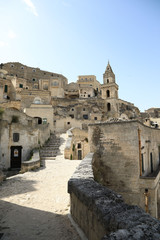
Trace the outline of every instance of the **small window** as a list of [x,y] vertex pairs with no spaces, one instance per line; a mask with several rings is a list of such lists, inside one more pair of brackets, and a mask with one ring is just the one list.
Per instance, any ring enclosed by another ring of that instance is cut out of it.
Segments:
[[110,97],[110,91],[108,89],[106,92],[107,97]]
[[109,83],[109,79],[107,79],[107,83]]
[[111,104],[109,103],[107,103],[107,110],[110,111],[111,111]]
[[74,115],[72,114],[68,115],[72,118],[74,118]]
[[19,133],[13,133],[13,140],[14,142],[18,142],[19,140]]
[[38,85],[36,84],[34,84],[33,88],[36,89],[38,89]]
[[42,124],[47,124],[47,118],[43,118],[42,120]]
[[70,125],[70,122],[67,122],[68,125]]
[[87,78],[84,79],[87,80]]
[[44,74],[45,75],[46,75],[45,71]]
[[80,79],[83,80],[83,78]]
[[14,65],[12,64],[9,66],[12,68],[14,68]]
[[4,90],[5,93],[9,92],[8,91],[8,85],[5,85]]
[[23,88],[23,84],[19,84],[19,88]]
[[27,89],[29,89],[28,85],[26,88]]
[[87,96],[90,97],[90,95]]
[[34,77],[32,80],[33,82],[37,80],[35,79]]
[[12,74],[10,74],[10,76],[15,76]]
[[83,108],[83,112],[84,111],[87,109]]
[[77,148],[80,149],[81,147],[81,143],[78,143],[78,144]]
[[72,108],[72,111],[74,111],[74,108]]
[[97,120],[97,117],[94,117],[94,120]]
[[84,114],[86,115],[83,115],[83,119],[88,119],[88,115]]
[[21,67],[22,71],[24,68],[22,65]]
[[48,90],[48,84],[44,84],[43,86],[43,90]]
[[32,69],[32,72],[36,72],[36,69]]

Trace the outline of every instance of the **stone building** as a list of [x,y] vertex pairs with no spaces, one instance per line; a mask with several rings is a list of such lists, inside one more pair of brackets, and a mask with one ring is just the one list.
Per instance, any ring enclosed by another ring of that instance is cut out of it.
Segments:
[[83,130],[76,127],[74,128],[72,128],[67,131],[68,137],[64,153],[64,157],[67,159],[82,160],[89,152],[88,134],[88,132],[87,130]]
[[[94,152],[93,163],[93,170],[95,179],[99,182],[111,189],[121,194],[127,203],[133,205],[138,205],[144,209],[148,209],[148,212],[154,217],[160,217],[160,208],[159,204],[160,200],[160,190],[159,186],[160,170],[160,129],[157,129],[146,126],[137,120],[123,121],[117,120],[119,121],[110,121],[103,123],[89,124],[89,135],[90,151]],[[147,200],[145,200],[145,193],[147,196]]]
[[31,153],[34,148],[39,148],[49,138],[50,134],[49,124],[39,125],[37,119],[28,116],[22,112],[14,108],[6,108],[0,115],[0,169],[17,168],[21,168],[21,163],[27,160],[31,157]]

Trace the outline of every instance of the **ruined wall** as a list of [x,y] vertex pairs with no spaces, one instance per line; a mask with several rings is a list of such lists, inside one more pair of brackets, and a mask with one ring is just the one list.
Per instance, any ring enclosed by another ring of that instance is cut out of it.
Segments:
[[[146,126],[137,121],[121,121],[117,122],[111,122],[92,124],[89,125],[89,133],[90,151],[94,152],[93,163],[94,176],[97,181],[119,193],[123,196],[126,202],[130,204],[135,204],[145,209],[144,196],[145,188],[147,188],[149,192],[149,211],[152,216],[157,217],[157,191],[159,187],[158,178],[159,180],[159,157],[160,135],[160,130],[153,129]],[[152,151],[152,158],[153,172],[150,176],[151,170],[150,156]],[[142,153],[143,155],[143,172],[142,169]]]
[[98,240],[102,239],[105,240],[132,240],[134,239],[139,240],[143,239],[147,240],[151,240],[160,239],[160,221],[153,218],[148,214],[147,214],[140,208],[136,206],[132,206],[125,204],[121,196],[117,194],[113,191],[94,181],[92,167],[91,163],[93,154],[89,153],[79,166],[68,183],[68,191],[70,194],[70,199],[71,213],[72,217],[84,232],[88,240]]

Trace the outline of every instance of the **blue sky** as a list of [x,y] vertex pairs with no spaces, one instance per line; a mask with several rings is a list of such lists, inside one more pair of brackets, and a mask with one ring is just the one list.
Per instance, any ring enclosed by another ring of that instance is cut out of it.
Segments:
[[119,85],[119,98],[133,103],[142,111],[152,107],[160,107],[160,7],[160,0],[4,0],[0,0],[0,20],[1,24],[0,33],[0,62],[20,62],[29,66],[38,67],[44,70],[61,73],[68,78],[69,82],[76,81],[78,75],[85,74],[89,74],[96,75],[98,81],[103,82],[103,74],[109,60],[116,77],[117,84]]

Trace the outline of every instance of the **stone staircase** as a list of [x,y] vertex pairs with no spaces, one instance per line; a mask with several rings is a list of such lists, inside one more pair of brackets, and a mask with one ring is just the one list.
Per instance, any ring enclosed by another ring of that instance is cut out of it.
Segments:
[[55,134],[51,134],[50,137],[49,142],[48,140],[42,148],[41,148],[40,152],[40,156],[41,160],[55,160],[56,157],[59,151],[60,141],[60,137],[56,136]]

